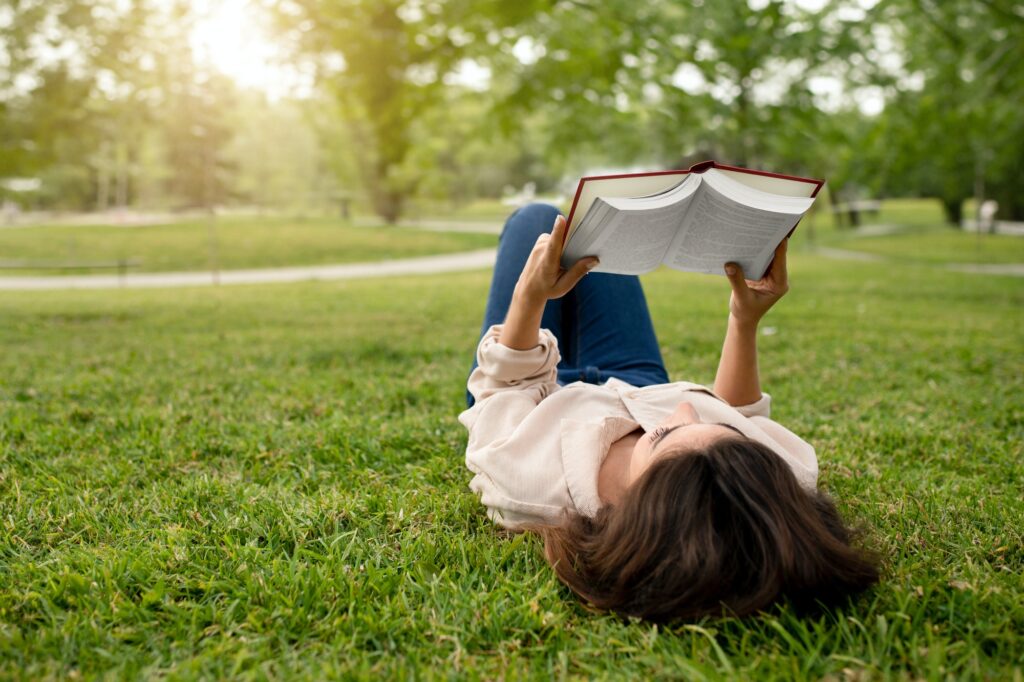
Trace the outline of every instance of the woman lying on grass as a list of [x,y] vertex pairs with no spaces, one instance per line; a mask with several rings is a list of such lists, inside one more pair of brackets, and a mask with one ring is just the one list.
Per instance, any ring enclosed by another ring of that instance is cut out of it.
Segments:
[[760,393],[755,335],[760,318],[787,292],[786,241],[779,246],[769,272],[758,282],[747,281],[737,266],[726,266],[732,289],[728,326],[713,390],[688,382],[669,383],[638,278],[597,273],[584,277],[597,260],[586,257],[565,271],[559,265],[565,221],[552,206],[530,205],[512,214],[503,231],[476,359],[468,384],[468,408],[459,419],[469,430],[467,465],[475,475],[470,485],[499,525],[538,533],[544,539],[546,556],[560,579],[593,607],[657,621],[725,614],[748,615],[786,597],[798,608],[834,603],[877,582],[878,574],[871,556],[851,546],[851,533],[830,500],[816,489],[817,463],[813,447],[769,417],[770,396]]

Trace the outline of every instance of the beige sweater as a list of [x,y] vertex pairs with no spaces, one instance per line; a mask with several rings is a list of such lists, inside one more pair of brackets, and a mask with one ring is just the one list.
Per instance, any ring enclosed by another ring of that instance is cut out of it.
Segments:
[[579,382],[559,387],[555,368],[560,359],[555,338],[548,330],[541,330],[536,348],[515,351],[499,343],[501,325],[494,325],[486,332],[477,349],[478,368],[471,375],[467,386],[477,402],[458,418],[469,431],[465,464],[474,475],[469,488],[480,495],[491,519],[511,530],[528,523],[558,523],[566,510],[592,517],[602,505],[597,492],[598,471],[613,442],[639,428],[649,432],[674,411],[680,402],[690,402],[703,421],[730,424],[752,439],[765,443],[789,464],[801,485],[812,490],[816,486],[817,462],[814,447],[769,418],[770,398],[766,393],[754,404],[733,408],[703,385],[682,382],[637,388],[615,378],[600,386]]

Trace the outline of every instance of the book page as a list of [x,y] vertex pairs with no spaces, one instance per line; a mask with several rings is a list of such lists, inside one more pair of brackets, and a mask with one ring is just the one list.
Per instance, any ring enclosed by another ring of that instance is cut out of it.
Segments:
[[639,211],[660,208],[685,202],[696,190],[702,181],[701,176],[697,175],[688,175],[680,182],[674,186],[656,194],[639,197],[602,197],[603,201],[614,208],[624,211]]
[[770,263],[775,248],[801,217],[802,213],[782,213],[755,208],[736,202],[718,191],[705,182],[695,194],[682,227],[670,246],[664,263],[678,270],[724,275],[724,264],[729,261],[740,263],[747,279],[760,279]]
[[748,184],[736,181],[733,177],[717,169],[709,169],[701,176],[704,183],[732,200],[750,207],[772,212],[801,214],[807,211],[815,200],[808,196],[796,196],[789,194],[781,194],[760,190]]
[[687,175],[688,171],[676,171],[674,172],[657,172],[623,176],[619,175],[581,178],[579,185],[572,219],[568,227],[568,235],[572,235],[594,202],[599,197],[637,197],[659,193],[676,185]]
[[597,200],[591,204],[586,213],[577,224],[577,228],[569,235],[563,248],[562,261],[563,266],[569,268],[576,260],[590,254],[587,250],[592,248],[594,242],[601,233],[612,209],[608,204],[601,200]]
[[738,182],[758,190],[784,196],[803,197],[810,197],[819,186],[816,182],[773,177],[759,174],[722,168],[713,168],[714,171]]
[[567,243],[562,258],[563,267],[569,267],[580,258],[587,256],[597,256],[601,263],[591,272],[600,272],[622,274],[642,274],[658,267],[682,220],[689,198],[682,203],[662,207],[636,210],[625,210],[617,209],[601,199],[597,199]]

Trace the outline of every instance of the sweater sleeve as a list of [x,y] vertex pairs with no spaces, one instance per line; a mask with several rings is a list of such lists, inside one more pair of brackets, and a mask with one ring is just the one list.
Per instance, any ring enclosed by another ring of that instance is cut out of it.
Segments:
[[761,397],[753,403],[747,405],[735,406],[735,409],[744,416],[749,418],[755,416],[770,417],[771,399],[770,394],[762,393]]
[[551,460],[543,448],[524,448],[516,441],[518,430],[545,397],[559,389],[556,369],[560,358],[555,337],[548,330],[540,330],[536,347],[525,350],[515,350],[498,343],[502,326],[496,324],[486,332],[479,345],[477,354],[478,366],[469,377],[468,388],[476,400],[473,407],[459,414],[459,420],[469,431],[466,452],[466,466],[475,475],[469,486],[488,508],[490,517],[506,528],[514,529],[531,522],[555,522],[563,507],[548,502],[530,501],[557,498],[557,489],[562,485],[557,471],[546,474],[554,463],[560,471],[560,461]]
[[558,388],[557,379],[557,365],[560,359],[556,339],[550,331],[542,328],[538,335],[537,345],[527,350],[516,350],[499,343],[502,325],[493,325],[486,332],[478,345],[477,354],[478,367],[471,374],[468,381],[468,389],[478,403],[496,394],[507,391],[528,391],[537,397],[536,403]]

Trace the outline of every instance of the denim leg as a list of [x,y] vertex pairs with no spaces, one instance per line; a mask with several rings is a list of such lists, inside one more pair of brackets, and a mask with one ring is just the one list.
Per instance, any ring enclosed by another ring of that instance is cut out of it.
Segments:
[[590,383],[603,383],[613,376],[636,386],[644,386],[669,382],[644,294],[638,277],[597,273],[591,273],[584,277],[565,303],[564,328],[567,336],[566,345],[573,345],[569,352],[578,369],[578,376],[570,380],[581,380]]
[[[515,286],[537,239],[542,234],[551,232],[556,218],[560,213],[556,207],[535,203],[520,208],[511,214],[504,226],[499,242],[497,257],[480,334],[480,339],[490,326],[502,323],[507,314]],[[561,351],[562,325],[562,299],[555,299],[547,302],[540,325],[551,331],[559,340]],[[472,407],[474,400],[467,390],[467,406]],[[475,353],[470,372],[477,367]]]
[[[573,290],[563,298],[547,301],[540,325],[550,331],[557,337],[561,359],[558,368],[558,381],[563,384],[578,381],[599,384],[614,376],[636,386],[668,383],[668,378],[639,277],[593,273],[585,276]],[[492,325],[502,323],[506,317],[516,283],[538,236],[551,230],[559,211],[554,207],[542,204],[531,204],[515,211],[507,220],[500,239],[497,258],[480,336]],[[467,406],[472,407],[475,399],[466,391]],[[471,371],[478,366],[474,355]]]

